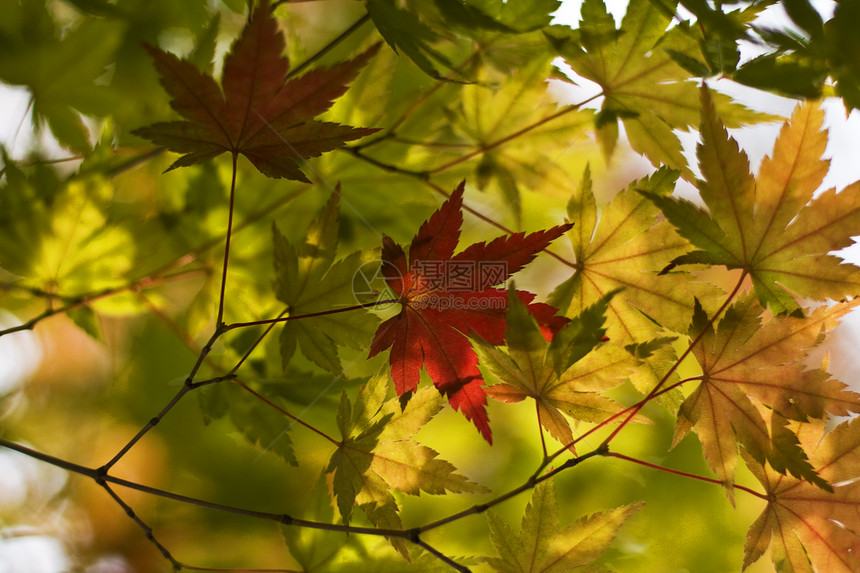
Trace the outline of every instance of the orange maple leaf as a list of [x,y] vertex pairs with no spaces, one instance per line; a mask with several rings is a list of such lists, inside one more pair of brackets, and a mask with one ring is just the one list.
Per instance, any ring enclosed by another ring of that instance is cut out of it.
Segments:
[[827,132],[822,130],[823,111],[813,104],[799,105],[781,131],[771,156],[763,160],[757,178],[751,174],[747,156],[728,134],[722,121],[717,117],[709,90],[704,86],[701,92],[702,108],[701,143],[697,150],[704,179],[696,183],[708,212],[685,200],[646,193],[684,237],[699,249],[674,259],[673,264],[709,264],[741,269],[750,276],[762,306],[768,306],[776,314],[803,314],[793,296],[817,300],[840,300],[860,294],[860,268],[830,254],[853,244],[852,236],[860,235],[860,182],[856,182],[837,193],[832,189],[813,197],[828,171],[828,161],[821,158],[827,143]]
[[257,169],[269,177],[309,181],[299,168],[301,162],[376,131],[370,128],[357,128],[312,119],[328,109],[334,100],[346,91],[346,86],[377,51],[378,45],[355,58],[326,69],[314,70],[298,78],[286,81],[290,63],[284,55],[285,41],[267,2],[261,2],[241,35],[225,58],[221,89],[212,76],[200,71],[194,64],[151,46],[146,46],[161,76],[162,85],[172,97],[171,106],[188,121],[163,122],[135,130],[135,134],[183,155],[170,166],[168,170],[200,163],[226,152],[247,157]]
[[745,545],[744,568],[757,561],[770,546],[773,559],[780,571],[835,573],[850,573],[860,570],[860,479],[860,417],[841,424],[824,436],[824,422],[800,425],[797,431],[801,444],[821,476],[833,485],[833,494],[804,481],[778,473],[768,466],[763,466],[749,456],[745,456],[749,468],[765,488],[769,504],[750,528]]
[[[702,369],[701,382],[680,406],[673,444],[677,444],[693,426],[700,439],[708,464],[725,484],[729,495],[737,462],[738,441],[761,463],[767,458],[773,465],[783,464],[792,473],[826,487],[799,452],[772,435],[758,405],[765,405],[787,418],[805,421],[808,417],[823,418],[830,414],[843,416],[860,410],[860,395],[848,390],[845,384],[832,378],[823,370],[807,368],[804,363],[807,351],[823,340],[822,332],[835,328],[838,318],[857,305],[847,304],[817,309],[806,318],[773,317],[762,325],[759,319],[762,309],[751,296],[745,296],[727,310],[717,329],[707,329],[693,352]],[[699,308],[690,330],[691,336],[699,335],[707,318]]]

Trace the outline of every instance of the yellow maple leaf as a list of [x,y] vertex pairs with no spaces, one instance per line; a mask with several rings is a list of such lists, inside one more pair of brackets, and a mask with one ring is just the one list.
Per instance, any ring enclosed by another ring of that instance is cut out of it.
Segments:
[[849,573],[860,570],[860,483],[857,479],[860,475],[860,417],[840,425],[824,436],[824,422],[804,424],[797,430],[801,444],[822,477],[833,484],[833,494],[818,488],[804,481],[780,474],[747,456],[746,461],[753,474],[765,486],[769,504],[750,528],[745,545],[744,568],[758,560],[770,546],[773,561],[781,571],[833,573]]

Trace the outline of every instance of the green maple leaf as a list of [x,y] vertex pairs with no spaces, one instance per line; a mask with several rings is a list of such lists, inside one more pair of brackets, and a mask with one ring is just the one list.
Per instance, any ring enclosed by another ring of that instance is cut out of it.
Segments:
[[447,135],[436,142],[442,145],[433,155],[445,157],[445,144],[450,143],[456,153],[448,156],[455,159],[462,155],[462,145],[469,145],[484,151],[474,163],[479,189],[498,189],[511,209],[519,226],[522,215],[521,192],[541,184],[549,186],[566,184],[567,180],[566,165],[572,162],[579,170],[583,161],[576,153],[567,153],[572,145],[585,137],[586,130],[593,120],[593,112],[569,107],[560,109],[547,90],[545,79],[551,74],[548,59],[543,57],[530,64],[522,66],[507,75],[502,89],[492,89],[480,84],[463,86],[458,105],[448,114],[456,138]]
[[367,11],[382,36],[395,52],[401,51],[407,56],[424,72],[435,79],[443,79],[433,62],[440,63],[448,69],[454,66],[443,53],[432,45],[441,39],[439,33],[429,26],[413,11],[400,8],[393,0],[367,0]]
[[198,164],[227,152],[247,157],[259,171],[270,177],[309,181],[297,166],[305,160],[341,146],[346,142],[373,133],[376,129],[356,128],[312,119],[327,110],[376,51],[375,47],[352,60],[338,64],[331,68],[314,70],[296,79],[286,80],[290,64],[283,55],[285,40],[267,2],[263,1],[254,12],[250,21],[225,58],[222,82],[223,92],[211,75],[202,72],[193,64],[153,47],[147,47],[161,76],[163,85],[172,97],[171,106],[188,121],[162,122],[133,132],[182,155],[169,169]]
[[226,411],[233,425],[249,444],[262,453],[269,453],[277,456],[292,466],[298,466],[291,439],[288,431],[292,424],[283,414],[274,408],[266,406],[261,407],[261,403],[235,384],[229,384],[219,388],[218,400],[222,400],[228,405]]
[[[844,305],[818,309],[806,318],[774,317],[762,325],[759,320],[761,309],[753,297],[747,296],[728,309],[716,330],[708,329],[693,351],[702,369],[701,382],[680,406],[673,446],[693,427],[700,439],[708,464],[725,484],[729,495],[737,462],[737,441],[760,463],[766,459],[775,467],[825,488],[829,487],[815,472],[781,422],[782,417],[804,420],[808,417],[822,418],[828,415],[844,416],[860,410],[860,395],[847,390],[845,384],[831,378],[821,369],[806,369],[803,363],[808,351],[822,340],[822,332],[834,328],[838,319],[855,305]],[[690,329],[690,337],[698,336],[708,319],[703,312],[698,312]],[[773,420],[770,429],[757,404],[762,404],[774,410],[779,417]]]
[[[101,207],[115,191],[114,187],[103,177],[91,177],[59,183],[54,174],[40,169],[29,177],[11,162],[5,164],[6,183],[0,190],[0,266],[20,277],[21,283],[63,296],[74,297],[119,287],[126,281],[125,276],[133,269],[134,241],[130,232]],[[82,312],[73,317],[92,323]],[[104,301],[98,306],[109,307]]]
[[[339,559],[339,554],[349,550],[360,551],[359,538],[343,532],[334,532],[311,528],[283,525],[281,529],[283,537],[292,557],[301,565],[303,572],[330,571]],[[305,505],[301,512],[302,517],[324,523],[332,523],[335,516],[329,491],[324,474],[316,482],[315,487],[304,497]]]
[[[711,301],[718,299],[721,291],[705,283],[697,282],[688,273],[672,273],[660,276],[659,272],[672,260],[689,250],[689,242],[675,231],[669,223],[658,220],[659,210],[635,191],[646,189],[661,196],[671,192],[676,176],[673,172],[664,169],[649,177],[636,182],[617,195],[599,213],[592,190],[590,170],[586,169],[581,184],[568,203],[567,209],[568,217],[574,226],[567,234],[571,241],[576,262],[576,272],[555,289],[548,302],[568,315],[579,314],[614,290],[621,288],[622,292],[610,300],[607,315],[607,334],[614,344],[635,346],[661,336],[664,328],[677,332],[686,332],[696,299]],[[644,368],[637,369],[632,378],[637,388],[647,392],[671,366],[675,358],[671,345],[651,349]]]
[[593,564],[612,541],[625,520],[641,508],[645,503],[631,504],[580,518],[562,529],[558,514],[558,505],[552,480],[545,480],[536,486],[524,514],[519,532],[515,532],[506,522],[492,512],[487,513],[492,543],[501,557],[487,557],[487,561],[498,573],[565,573],[573,571],[605,571]]
[[[303,315],[357,305],[353,291],[353,281],[363,262],[361,252],[355,252],[340,260],[335,260],[337,250],[339,225],[338,210],[340,192],[337,188],[318,216],[309,226],[302,244],[294,246],[274,227],[274,251],[276,278],[275,286],[277,298],[287,304],[287,316]],[[286,368],[299,344],[304,356],[326,370],[336,373],[343,372],[337,350],[340,345],[361,350],[375,331],[378,320],[368,310],[356,309],[351,311],[285,322],[280,338],[282,359]]]
[[[580,28],[574,31],[552,30],[547,35],[576,74],[598,83],[605,98],[595,124],[597,137],[607,156],[611,155],[618,137],[618,120],[622,121],[632,149],[645,155],[655,166],[667,165],[689,177],[691,173],[683,156],[681,144],[673,129],[686,129],[698,123],[699,110],[695,84],[689,82],[689,75],[660,44],[675,8],[666,9],[649,0],[631,0],[620,29],[616,30],[613,18],[608,12],[602,0],[587,0],[583,3]],[[730,104],[727,97],[720,96],[721,109],[739,123],[757,117],[738,104]]]
[[796,425],[793,429],[800,438],[799,442],[822,478],[833,484],[832,493],[790,476],[783,475],[747,456],[745,460],[753,474],[765,488],[769,503],[750,528],[744,549],[744,569],[758,560],[770,546],[772,560],[780,571],[806,572],[849,573],[860,569],[860,520],[857,508],[860,503],[860,430],[859,418],[841,424],[825,435],[823,422]]
[[[454,472],[456,468],[448,462],[438,458],[437,452],[413,440],[414,434],[442,409],[442,397],[433,388],[423,388],[414,393],[406,406],[401,409],[400,400],[396,398],[385,401],[389,383],[389,375],[376,375],[360,391],[353,405],[344,392],[338,409],[337,422],[343,439],[331,458],[327,471],[334,474],[332,483],[341,515],[345,523],[349,522],[354,505],[360,507],[371,522],[378,527],[401,529],[402,525],[392,489],[416,496],[422,491],[433,494],[443,494],[447,492],[485,493],[487,489]],[[407,555],[405,540],[398,538],[391,541],[402,554]]]
[[815,300],[837,300],[860,293],[860,269],[829,253],[853,244],[851,237],[860,234],[860,181],[837,193],[832,189],[812,198],[827,172],[829,161],[820,159],[827,142],[827,133],[821,130],[823,113],[817,106],[806,104],[797,107],[790,121],[783,126],[771,156],[763,160],[757,179],[750,172],[747,156],[728,135],[711,102],[710,91],[704,86],[701,91],[702,107],[702,142],[697,149],[704,179],[696,183],[709,213],[686,201],[648,194],[677,229],[699,249],[675,259],[674,264],[703,263],[741,269],[751,277],[759,300],[777,314],[802,312],[792,294]]
[[37,2],[22,3],[6,0],[0,3],[4,24],[0,24],[0,80],[8,84],[26,86],[32,95],[33,125],[37,128],[43,119],[60,144],[76,152],[89,152],[93,148],[89,140],[90,134],[80,114],[105,115],[120,102],[117,97],[106,84],[109,68],[123,39],[122,28],[104,19],[84,19],[75,27],[64,29],[54,21],[45,3]]
[[[436,0],[412,3],[402,9],[396,0],[367,0],[367,11],[382,36],[395,52],[400,52],[408,57],[425,73],[437,80],[448,80],[452,76],[444,77],[436,67],[450,70],[455,75],[463,75],[462,68],[454,64],[440,45],[444,39],[450,43],[467,37],[480,42],[484,36],[522,36],[549,25],[552,18],[551,14],[559,7],[559,0],[482,0],[465,2],[461,0]],[[488,47],[494,44],[492,40],[481,47]]]
[[625,352],[594,352],[604,337],[604,316],[611,293],[573,319],[554,335],[552,342],[546,340],[535,320],[513,293],[509,290],[505,352],[477,337],[473,339],[475,350],[483,366],[489,369],[501,382],[485,388],[487,394],[497,400],[505,402],[517,402],[527,398],[535,399],[539,422],[554,438],[565,445],[574,441],[570,425],[564,414],[576,420],[599,422],[623,409],[620,405],[602,396],[599,392],[618,385],[631,368],[632,362]]

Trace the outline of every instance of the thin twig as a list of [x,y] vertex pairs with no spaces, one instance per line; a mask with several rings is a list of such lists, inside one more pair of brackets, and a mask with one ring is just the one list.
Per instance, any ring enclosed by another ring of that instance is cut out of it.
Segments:
[[[725,486],[726,484],[719,480],[698,475],[662,466],[615,452],[608,452],[606,457],[612,457],[628,461],[654,469],[680,476],[706,482]],[[731,484],[731,488],[746,492],[759,498],[764,500],[768,500],[767,495],[754,490],[745,486],[735,484]]]
[[611,442],[633,417],[640,411],[644,404],[651,400],[654,396],[662,387],[683,361],[693,350],[703,338],[705,334],[713,325],[717,319],[725,310],[739,291],[747,275],[746,271],[743,271],[737,283],[734,288],[720,307],[709,319],[703,328],[691,342],[653,389],[648,394],[643,401],[638,404],[609,436],[604,440],[604,444]]
[[217,568],[194,566],[185,564],[181,564],[182,569],[186,570],[219,573],[303,573],[303,571],[292,569],[251,569],[243,568],[239,569],[231,568]]
[[116,464],[138,441],[160,422],[163,418],[193,387],[185,383],[167,405],[154,417],[149,420],[140,431],[125,444],[115,456],[99,469],[104,473],[108,472],[112,466]]
[[644,398],[638,402],[620,411],[605,419],[574,439],[569,443],[560,448],[548,457],[548,463],[563,453],[567,452],[578,443],[593,433],[610,423],[614,420],[628,413],[654,399],[688,382],[696,380],[701,380],[701,376],[697,376],[684,379],[660,390],[650,397]]
[[411,541],[420,546],[440,560],[450,566],[454,569],[463,573],[472,573],[469,568],[459,564],[455,561],[445,555],[435,548],[416,536],[416,538]]
[[[203,384],[195,384],[194,379],[199,369],[211,350],[215,342],[224,331],[217,328],[215,332],[200,352],[194,365],[184,384],[177,393],[171,400],[155,417],[151,418],[141,430],[107,463],[98,470],[105,475],[110,469],[114,465],[142,438],[153,428],[160,423],[160,422],[185,395]],[[215,380],[227,379],[224,377]]]
[[[230,374],[235,374],[252,353],[273,329],[277,323],[274,322],[269,324],[262,334],[258,337],[237,363],[234,366],[230,371]],[[278,319],[282,318],[287,311],[287,308],[278,315]]]
[[[67,301],[63,306],[49,308],[26,322],[16,326],[0,330],[0,337],[19,331],[31,330],[40,322],[55,315],[62,314],[100,300],[126,292],[147,288],[186,278],[190,275],[200,271],[196,270],[164,276],[151,275],[121,286],[108,289],[75,297],[60,295],[45,296],[45,298]],[[27,291],[26,287],[17,287]]]
[[122,498],[117,494],[113,490],[107,483],[97,480],[100,486],[122,507],[125,512],[143,531],[147,539],[157,548],[164,558],[168,560],[172,564],[175,571],[180,571],[183,567],[181,563],[175,559],[167,548],[155,538],[152,528],[146,524]]

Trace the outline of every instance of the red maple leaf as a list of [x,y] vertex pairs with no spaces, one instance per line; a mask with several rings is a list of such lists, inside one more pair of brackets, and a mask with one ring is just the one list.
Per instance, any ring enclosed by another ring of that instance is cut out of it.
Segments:
[[285,81],[290,65],[284,55],[285,41],[267,2],[262,1],[239,39],[234,43],[224,62],[222,81],[223,92],[211,75],[202,72],[193,64],[154,47],[146,46],[160,74],[162,85],[172,97],[171,106],[188,121],[163,122],[135,130],[135,134],[183,155],[168,170],[200,163],[226,152],[244,155],[264,174],[270,177],[309,181],[297,165],[307,158],[316,156],[376,131],[368,128],[357,128],[312,119],[328,109],[377,50],[378,45],[353,59],[326,69],[314,70],[296,79]]
[[[397,394],[402,395],[417,389],[420,370],[423,364],[437,389],[446,396],[453,408],[459,410],[473,423],[488,442],[492,443],[486,408],[486,397],[476,355],[467,336],[471,331],[492,344],[504,344],[507,290],[495,287],[505,281],[573,225],[568,224],[529,234],[517,233],[500,237],[488,243],[476,243],[454,256],[463,219],[461,209],[464,186],[462,182],[445,203],[422,225],[410,244],[408,264],[403,248],[387,236],[383,237],[382,258],[382,273],[389,286],[399,298],[401,312],[380,325],[371,344],[369,358],[390,347],[389,360]],[[534,294],[517,290],[517,295],[537,320],[548,339],[569,321],[553,307],[542,303],[532,303]]]

